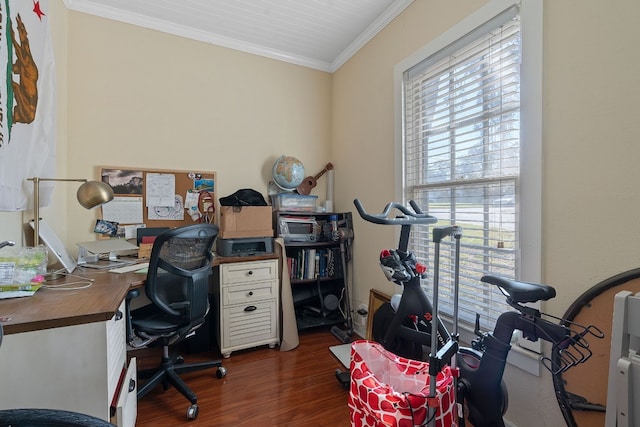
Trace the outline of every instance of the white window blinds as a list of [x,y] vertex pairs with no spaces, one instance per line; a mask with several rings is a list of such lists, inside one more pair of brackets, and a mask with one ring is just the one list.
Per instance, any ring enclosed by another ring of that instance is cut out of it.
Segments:
[[[492,328],[498,316],[508,308],[503,295],[495,288],[480,282],[481,275],[489,273],[514,278],[518,277],[518,257],[520,145],[520,66],[521,44],[518,8],[514,6],[442,50],[432,55],[405,72],[403,78],[403,118],[404,188],[406,200],[415,200],[422,209],[438,218],[437,226],[453,224],[462,226],[459,313],[460,321],[473,323],[476,312],[480,314],[483,328]],[[440,286],[440,310],[452,313],[453,293],[453,242],[447,239],[441,243]],[[433,260],[433,246],[429,227],[421,226],[412,231],[410,245],[419,260]],[[431,275],[423,284],[430,286],[433,279]]]

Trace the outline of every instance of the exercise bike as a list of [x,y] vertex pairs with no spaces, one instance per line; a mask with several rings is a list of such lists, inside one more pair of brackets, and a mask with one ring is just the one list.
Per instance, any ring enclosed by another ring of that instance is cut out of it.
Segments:
[[[370,223],[401,226],[401,231],[397,250],[382,252],[380,262],[386,277],[404,288],[402,293],[380,307],[373,317],[373,338],[387,350],[406,358],[424,360],[424,354],[429,353],[430,396],[436,397],[436,375],[447,365],[456,372],[456,399],[458,408],[459,426],[464,426],[466,418],[474,427],[504,427],[503,417],[508,405],[507,389],[502,379],[514,331],[519,330],[526,339],[533,341],[540,339],[552,343],[553,358],[542,357],[543,365],[553,373],[562,372],[589,359],[592,355],[586,337],[604,338],[604,334],[595,326],[584,326],[548,315],[524,304],[548,300],[556,296],[555,289],[549,285],[529,283],[488,275],[482,276],[481,281],[495,286],[505,295],[507,303],[515,309],[500,315],[492,332],[481,332],[479,325],[479,315],[476,315],[475,337],[470,348],[459,346],[458,322],[457,318],[461,228],[457,226],[433,227],[434,256],[433,273],[433,298],[429,299],[419,284],[425,276],[425,268],[408,249],[412,225],[437,223],[436,218],[423,212],[414,201],[410,201],[410,208],[398,203],[388,203],[380,214],[369,214],[357,198],[354,203],[361,217]],[[448,329],[438,315],[439,257],[441,241],[450,237],[455,240],[454,290],[452,330]],[[429,408],[428,425],[435,425],[435,408]],[[551,322],[546,317],[554,319],[562,324]]]

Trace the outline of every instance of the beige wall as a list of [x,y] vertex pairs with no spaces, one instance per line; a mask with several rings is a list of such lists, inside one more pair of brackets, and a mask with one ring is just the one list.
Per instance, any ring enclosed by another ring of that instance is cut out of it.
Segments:
[[[603,2],[596,0],[544,1],[543,263],[543,279],[557,288],[558,297],[545,307],[553,314],[561,315],[580,294],[598,282],[618,273],[638,267],[640,231],[637,213],[640,208],[640,170],[637,159],[640,155],[637,126],[640,85],[635,83],[640,72],[640,57],[636,54],[640,31],[635,23],[640,15],[640,3],[634,0]],[[418,0],[334,74],[332,154],[340,173],[336,202],[343,208],[358,196],[374,211],[394,199],[394,112],[393,66],[482,5],[485,2]],[[512,367],[505,376],[511,393],[508,419],[523,427],[564,425],[554,396],[551,379],[545,371],[541,378],[535,378]],[[356,231],[353,281],[356,304],[367,301],[370,287],[390,292],[397,291],[381,275],[376,261],[380,250],[397,242],[394,232],[358,219],[355,223]]]
[[[217,171],[217,197],[230,194],[240,188],[253,188],[266,195],[271,165],[278,156],[286,154],[298,157],[310,173],[320,169],[329,160],[331,75],[310,69],[79,13],[71,13],[69,21],[69,77],[68,82],[69,154],[85,161],[79,162],[69,161],[68,173],[79,176],[95,175],[100,165],[187,170],[191,169]],[[69,230],[69,239],[80,239],[82,230]],[[314,194],[323,195],[321,186]]]
[[[216,171],[218,180],[216,192],[218,197],[230,194],[240,188],[253,188],[266,195],[272,162],[283,153],[297,157],[304,163],[309,174],[316,174],[330,160],[331,100],[331,74],[67,10],[61,0],[51,0],[50,8],[58,81],[58,176],[71,178],[98,177],[99,166],[113,166]],[[91,231],[97,213],[84,211],[75,201],[75,184],[57,183],[55,190],[55,204],[41,212],[65,242],[70,251],[75,254],[75,242],[94,238]],[[19,225],[23,219],[20,214],[2,213],[1,236],[21,241]],[[323,202],[326,187],[319,185],[313,192]],[[31,217],[30,212],[24,214],[25,220]]]
[[[394,198],[394,109],[393,66],[485,3],[462,0],[418,0],[333,75],[66,10],[60,0],[49,1],[58,77],[58,161],[60,177],[96,177],[99,165],[184,169],[206,169],[218,172],[219,196],[247,186],[265,192],[271,163],[280,153],[298,156],[313,173],[330,160],[336,167],[336,210],[353,210],[352,200],[358,197],[375,210]],[[637,267],[639,258],[640,224],[636,217],[640,206],[637,132],[640,62],[637,52],[639,4],[636,0],[548,0],[544,2],[543,279],[557,287],[559,295],[546,309],[559,316],[585,289],[614,274]],[[511,368],[506,375],[511,394],[509,418],[521,426],[557,426],[563,424],[548,375],[538,379]],[[353,299],[366,303],[370,287],[393,293],[393,286],[382,278],[376,260],[380,249],[395,244],[394,232],[356,220]],[[42,212],[72,249],[76,241],[91,238],[92,214],[75,205],[73,185],[57,184],[58,203]],[[23,215],[0,212],[0,239],[19,239]],[[320,184],[316,193],[323,199],[324,190]]]

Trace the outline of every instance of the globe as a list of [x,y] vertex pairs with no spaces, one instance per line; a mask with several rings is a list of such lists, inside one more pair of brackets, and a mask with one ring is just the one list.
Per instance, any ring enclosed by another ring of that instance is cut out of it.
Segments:
[[304,167],[301,161],[294,157],[282,155],[274,163],[272,170],[273,182],[281,189],[287,191],[292,191],[296,189],[298,185],[300,185],[305,177]]

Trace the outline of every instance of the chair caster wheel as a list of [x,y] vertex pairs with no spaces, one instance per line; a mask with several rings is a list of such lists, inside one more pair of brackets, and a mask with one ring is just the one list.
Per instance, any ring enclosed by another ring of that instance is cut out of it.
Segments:
[[187,419],[192,420],[196,419],[198,415],[199,409],[197,404],[194,404],[188,408],[187,413]]
[[179,355],[177,355],[175,360],[175,364],[184,364],[185,360],[183,356]]
[[217,368],[216,375],[217,378],[220,379],[226,376],[227,372],[226,368],[221,366]]

